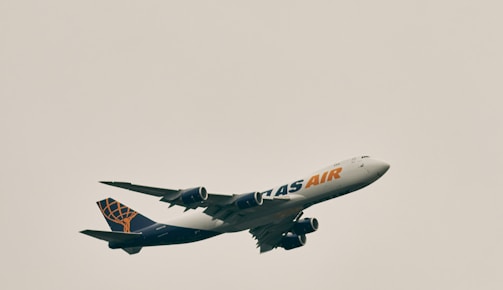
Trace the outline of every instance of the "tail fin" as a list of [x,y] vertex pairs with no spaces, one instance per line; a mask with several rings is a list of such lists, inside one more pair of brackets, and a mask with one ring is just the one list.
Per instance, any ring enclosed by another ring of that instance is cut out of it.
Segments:
[[112,231],[117,232],[126,232],[126,233],[139,231],[140,230],[151,225],[155,224],[155,222],[142,215],[130,208],[111,198],[108,198],[97,202],[100,210],[106,219]]

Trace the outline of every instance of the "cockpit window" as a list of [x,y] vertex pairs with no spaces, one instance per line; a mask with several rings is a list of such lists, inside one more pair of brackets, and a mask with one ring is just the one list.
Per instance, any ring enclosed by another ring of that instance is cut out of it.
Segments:
[[362,156],[361,158],[363,159],[364,158],[369,158],[369,156]]

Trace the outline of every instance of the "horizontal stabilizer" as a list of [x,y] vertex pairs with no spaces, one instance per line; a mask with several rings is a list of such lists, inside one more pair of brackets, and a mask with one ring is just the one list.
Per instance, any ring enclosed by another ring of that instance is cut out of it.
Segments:
[[118,243],[124,243],[132,241],[142,236],[142,234],[140,233],[136,233],[114,232],[103,231],[91,230],[84,230],[79,233],[82,233],[98,239],[104,240],[109,242]]

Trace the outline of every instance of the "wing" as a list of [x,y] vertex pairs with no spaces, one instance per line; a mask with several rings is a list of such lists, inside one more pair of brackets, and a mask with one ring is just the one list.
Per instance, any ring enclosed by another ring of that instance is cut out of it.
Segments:
[[171,206],[177,205],[182,206],[188,208],[207,207],[210,205],[224,205],[232,203],[235,199],[235,195],[225,195],[209,193],[207,199],[203,201],[198,202],[188,205],[184,203],[180,197],[182,190],[167,189],[133,184],[126,182],[117,182],[101,181],[101,183],[117,187],[158,197],[162,197],[160,201],[170,203]]
[[[205,200],[194,202],[187,204],[183,199],[182,194],[184,190],[179,190],[159,188],[133,184],[126,182],[114,182],[102,181],[101,183],[133,191],[151,195],[161,197],[160,201],[169,203],[171,208],[171,206],[178,205],[186,208],[186,210],[190,209],[194,209],[198,207],[205,207],[205,213],[217,219],[229,221],[233,219],[242,217],[256,210],[256,208],[254,207],[243,209],[236,206],[237,201],[244,196],[239,194],[227,195],[208,193]],[[290,197],[286,196],[270,197],[262,197],[262,194],[259,198],[263,200],[263,204],[258,206],[261,208],[270,206],[282,202],[290,200]]]
[[132,184],[127,182],[118,182],[104,181],[100,181],[100,183],[121,188],[143,193],[151,195],[160,197],[165,196],[172,196],[176,195],[179,191],[180,190],[166,189],[153,187],[149,187],[145,186]]
[[260,250],[261,253],[269,251],[281,245],[281,241],[285,234],[291,230],[295,223],[301,216],[303,214],[301,210],[295,214],[286,216],[281,219],[277,222],[264,225],[256,228],[250,229],[249,233],[250,232],[257,241],[257,246]]

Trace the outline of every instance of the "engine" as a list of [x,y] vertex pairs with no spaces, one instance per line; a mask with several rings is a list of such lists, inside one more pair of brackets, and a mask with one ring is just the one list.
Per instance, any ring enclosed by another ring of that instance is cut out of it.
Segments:
[[292,230],[295,234],[299,235],[303,235],[309,233],[311,233],[317,230],[319,226],[318,220],[315,218],[305,218],[296,222],[293,227]]
[[251,208],[257,206],[262,205],[263,201],[262,193],[258,192],[251,192],[253,193],[244,194],[238,198],[235,202],[235,205],[240,209],[244,209]]
[[204,201],[208,198],[207,190],[203,187],[195,187],[197,188],[193,188],[182,190],[181,193],[180,197],[182,201],[185,205],[188,205],[199,202]]
[[285,250],[289,250],[303,246],[306,244],[306,236],[304,235],[299,235],[292,233],[288,233],[282,238],[281,243],[281,247],[285,249]]

